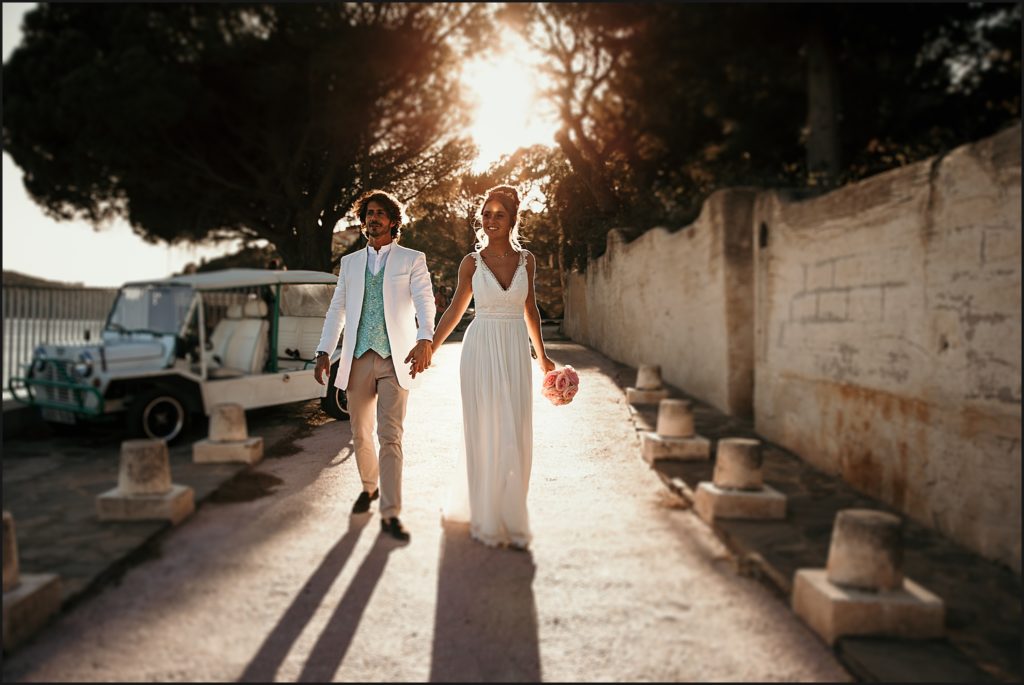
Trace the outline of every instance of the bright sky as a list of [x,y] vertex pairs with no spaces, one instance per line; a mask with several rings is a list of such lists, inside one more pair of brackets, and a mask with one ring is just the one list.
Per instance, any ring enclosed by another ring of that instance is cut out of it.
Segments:
[[[99,287],[114,287],[130,280],[165,277],[182,270],[185,264],[226,254],[239,249],[237,240],[206,246],[149,244],[134,234],[127,222],[117,220],[97,231],[84,221],[58,222],[45,216],[24,190],[21,171],[5,152],[2,163],[3,193],[2,231],[3,268],[42,278]],[[480,155],[474,166],[476,172],[482,171],[504,154],[535,143],[552,144],[556,128],[554,116],[542,109],[536,97],[534,75],[538,73],[523,55],[495,54],[465,65],[464,78],[477,100],[477,110],[470,132],[480,148]],[[3,61],[21,41],[21,19],[36,3],[3,3]]]
[[557,122],[554,112],[538,98],[536,76],[539,72],[531,62],[530,56],[520,52],[513,54],[491,54],[463,65],[463,83],[468,87],[475,102],[476,109],[470,133],[479,147],[479,154],[472,171],[479,173],[485,170],[502,156],[522,147],[538,144],[553,145]]

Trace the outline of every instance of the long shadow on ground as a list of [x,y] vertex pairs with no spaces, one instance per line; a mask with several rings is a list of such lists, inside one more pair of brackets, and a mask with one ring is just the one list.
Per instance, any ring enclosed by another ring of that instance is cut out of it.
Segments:
[[541,676],[536,607],[532,588],[535,566],[530,552],[490,548],[469,538],[468,525],[445,522],[442,542],[430,677],[430,682],[492,682],[497,681],[540,682]]
[[313,648],[298,678],[298,682],[331,682],[347,652],[374,590],[382,575],[391,551],[401,544],[381,533],[357,571]]
[[238,682],[273,682],[277,672],[293,645],[321,604],[328,591],[343,569],[370,517],[366,515],[351,515],[348,530],[329,552],[300,591],[293,602],[267,637],[241,676]]

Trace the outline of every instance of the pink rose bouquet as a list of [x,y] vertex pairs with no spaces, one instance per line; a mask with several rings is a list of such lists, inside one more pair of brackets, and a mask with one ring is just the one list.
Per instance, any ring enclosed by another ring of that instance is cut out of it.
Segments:
[[546,374],[542,384],[542,394],[556,406],[568,404],[578,392],[579,378],[577,373],[572,366],[567,365],[560,369],[551,371]]

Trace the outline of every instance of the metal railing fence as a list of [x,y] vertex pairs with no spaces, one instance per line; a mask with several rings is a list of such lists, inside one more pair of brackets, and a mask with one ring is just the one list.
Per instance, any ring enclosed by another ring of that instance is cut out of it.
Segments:
[[3,391],[6,397],[9,378],[22,374],[22,365],[30,361],[33,351],[39,344],[79,344],[85,342],[85,332],[89,331],[92,340],[97,340],[118,290],[93,288],[70,289],[23,286],[12,286],[2,288],[2,304],[3,346],[1,351]]

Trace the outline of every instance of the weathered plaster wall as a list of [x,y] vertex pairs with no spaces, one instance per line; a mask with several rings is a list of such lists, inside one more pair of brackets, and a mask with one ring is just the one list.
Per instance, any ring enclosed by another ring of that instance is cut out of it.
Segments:
[[755,247],[756,281],[755,430],[827,471],[841,474],[845,480],[985,555],[1021,569],[1021,239],[1020,126],[931,160],[882,174],[809,201],[788,202],[775,193],[763,193],[756,202],[754,231],[767,234],[767,247]]
[[792,201],[775,192],[721,191],[710,196],[698,221],[673,235],[656,228],[626,246],[612,233],[607,253],[567,279],[564,328],[569,336],[627,364],[659,363],[666,381],[735,416],[754,412],[756,429],[762,435],[984,555],[1021,569],[1021,188],[1020,125],[954,152],[882,174],[809,201]]
[[711,195],[694,224],[673,234],[658,227],[625,245],[618,230],[609,232],[607,253],[590,263],[585,275],[571,274],[567,280],[563,329],[573,339],[595,347],[613,359],[635,366],[643,363],[660,364],[664,381],[685,389],[720,410],[749,417],[752,405],[753,349],[753,274],[750,224],[756,191],[730,188]]

